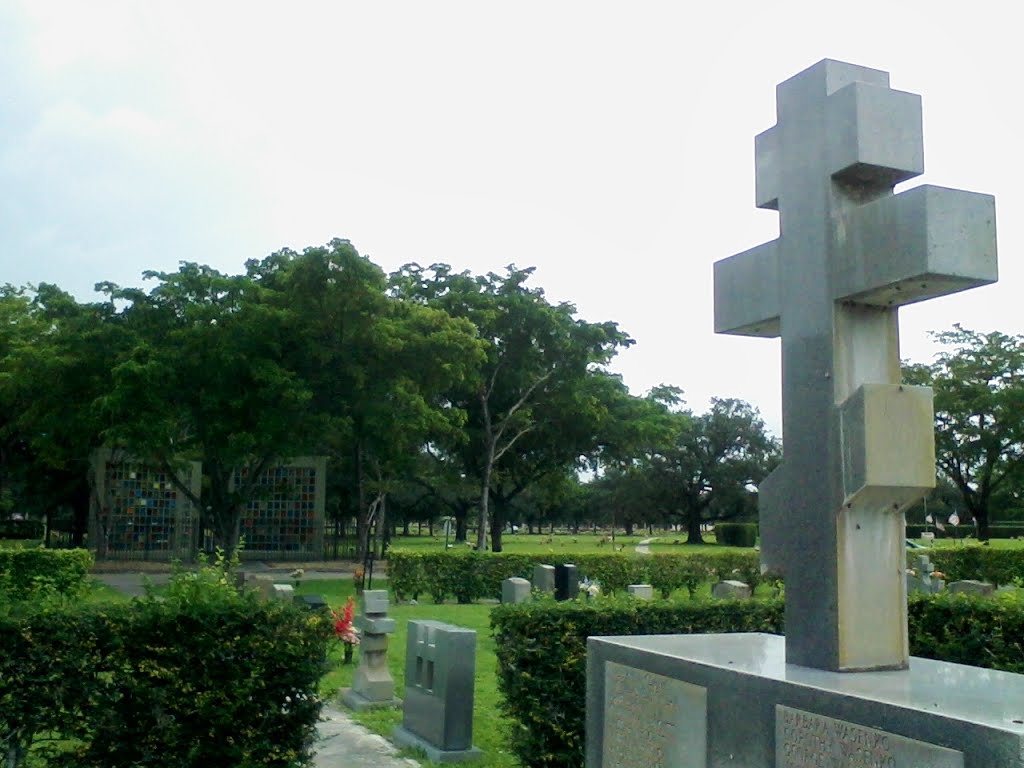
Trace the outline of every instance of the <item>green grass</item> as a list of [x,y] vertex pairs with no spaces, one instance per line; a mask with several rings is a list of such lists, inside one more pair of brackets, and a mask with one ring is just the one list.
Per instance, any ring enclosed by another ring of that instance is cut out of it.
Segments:
[[[630,551],[644,538],[649,538],[646,534],[628,536],[616,533],[613,551],[610,536],[603,533],[593,533],[588,531],[577,534],[565,534],[561,533],[549,534],[505,534],[502,538],[503,552],[517,554],[577,553],[584,554],[601,554],[619,550]],[[443,533],[432,537],[425,534],[421,536],[400,536],[392,539],[391,548],[416,551],[445,551],[445,538]],[[449,548],[457,551],[471,548],[465,543],[455,544],[453,537],[448,538]],[[470,539],[475,544],[475,535]]]
[[[418,605],[392,604],[388,615],[396,620],[396,632],[389,637],[388,667],[395,682],[396,695],[401,697],[405,686],[404,670],[407,624],[410,619],[432,619],[474,630],[477,634],[476,663],[476,680],[474,690],[473,744],[485,752],[484,757],[473,764],[485,768],[514,768],[519,763],[508,751],[503,739],[510,722],[500,714],[497,681],[497,664],[489,620],[492,604],[438,604],[427,603]],[[358,647],[351,665],[342,665],[343,650],[339,642],[330,653],[331,671],[323,678],[321,689],[326,698],[335,699],[340,689],[350,686],[359,657]],[[348,596],[354,594],[354,585],[347,580],[313,580],[301,582],[297,592],[322,595],[332,607],[340,611]],[[371,730],[389,738],[394,728],[402,719],[401,708],[353,713],[353,717]],[[405,752],[429,765],[421,753]]]

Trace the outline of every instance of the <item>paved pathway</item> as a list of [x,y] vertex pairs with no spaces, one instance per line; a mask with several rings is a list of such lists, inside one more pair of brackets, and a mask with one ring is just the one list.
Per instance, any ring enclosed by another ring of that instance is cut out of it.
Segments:
[[639,554],[648,555],[652,554],[649,548],[650,543],[661,537],[652,537],[641,540],[635,547],[635,551]]
[[382,736],[372,733],[351,719],[347,713],[331,704],[325,703],[322,711],[313,768],[420,768],[420,763],[410,758],[399,757],[397,748]]

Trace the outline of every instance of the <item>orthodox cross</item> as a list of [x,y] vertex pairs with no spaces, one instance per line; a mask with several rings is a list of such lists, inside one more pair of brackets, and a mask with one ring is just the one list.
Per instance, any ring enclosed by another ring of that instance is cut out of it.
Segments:
[[934,428],[931,389],[901,384],[897,308],[997,280],[994,200],[991,196],[925,185],[893,195],[894,185],[923,173],[923,144],[920,96],[890,89],[886,72],[825,59],[777,86],[777,124],[755,138],[756,206],[780,212],[780,238],[715,263],[715,331],[782,339],[783,462],[759,487],[763,569],[785,575],[786,663],[837,671],[904,668],[908,665],[904,510],[934,486]]

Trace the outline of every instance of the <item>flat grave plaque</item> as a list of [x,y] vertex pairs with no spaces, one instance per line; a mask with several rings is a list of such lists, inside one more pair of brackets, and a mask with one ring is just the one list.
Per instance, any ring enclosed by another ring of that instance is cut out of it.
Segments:
[[947,768],[964,768],[963,753],[873,728],[776,704],[776,768]]
[[606,662],[605,670],[604,730],[602,768],[707,768],[707,711],[706,688],[614,662]]

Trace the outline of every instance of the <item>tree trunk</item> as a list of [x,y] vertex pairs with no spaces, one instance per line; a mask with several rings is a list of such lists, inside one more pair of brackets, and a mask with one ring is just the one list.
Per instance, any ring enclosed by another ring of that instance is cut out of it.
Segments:
[[456,525],[455,530],[455,543],[466,543],[468,536],[468,530],[467,513],[464,508],[460,513],[455,515],[455,521]]
[[[478,516],[477,539],[476,543],[478,551],[482,552],[486,550],[489,513],[490,482],[493,464],[491,456],[486,459],[481,482],[481,489]],[[493,445],[489,453],[493,455]]]
[[624,524],[625,531],[625,535],[629,536],[633,536],[633,523],[630,521],[626,521]]
[[693,511],[687,517],[686,523],[687,525],[687,544],[703,544],[701,529],[701,516],[699,511]]
[[492,513],[491,528],[491,551],[499,554],[502,550],[503,515],[498,506],[496,505]]
[[355,461],[357,496],[356,529],[356,560],[364,563],[369,552],[369,524],[368,517],[369,511],[365,496],[365,489],[363,479],[363,466],[361,444],[357,441],[354,449],[355,453]]

